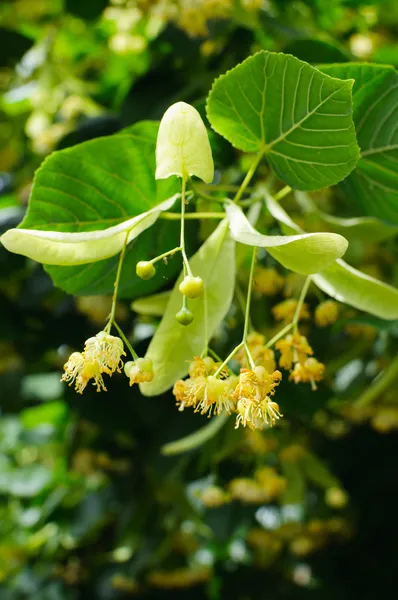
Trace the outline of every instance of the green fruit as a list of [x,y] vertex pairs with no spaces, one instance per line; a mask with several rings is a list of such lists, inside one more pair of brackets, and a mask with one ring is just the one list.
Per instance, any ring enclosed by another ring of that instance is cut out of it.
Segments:
[[155,274],[156,270],[152,262],[148,261],[139,261],[136,266],[136,273],[140,278],[144,280],[148,280],[152,278]]
[[179,291],[185,296],[191,299],[198,298],[201,294],[203,290],[203,281],[201,277],[186,276],[180,284],[179,287]]
[[176,314],[176,318],[179,323],[185,326],[189,325],[193,321],[194,317],[192,313],[188,308],[184,307]]

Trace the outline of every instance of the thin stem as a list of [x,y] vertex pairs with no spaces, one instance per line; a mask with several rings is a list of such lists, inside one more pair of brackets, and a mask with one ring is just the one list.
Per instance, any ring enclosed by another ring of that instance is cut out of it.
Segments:
[[265,346],[267,348],[271,347],[273,345],[281,338],[291,330],[293,326],[292,322],[287,325],[281,330],[272,338],[267,343]]
[[236,194],[233,200],[237,204],[240,200],[252,178],[264,154],[264,150],[261,150],[257,155],[245,177]]
[[167,444],[161,447],[161,453],[166,456],[179,454],[191,450],[195,449],[201,446],[215,435],[226,423],[229,417],[228,413],[224,413],[214,418],[206,425],[193,433],[178,440]]
[[[198,212],[194,213],[185,213],[185,219],[222,219],[225,217],[225,213],[221,212]],[[182,217],[179,213],[164,212],[159,215],[159,218],[167,220],[178,220]]]
[[125,335],[122,330],[116,322],[113,323],[119,334],[122,339],[126,345],[131,354],[134,359],[136,361],[139,357],[133,348],[129,341]]
[[209,347],[208,352],[209,354],[213,356],[213,358],[217,360],[217,362],[222,362],[222,358],[213,350],[210,348]]
[[274,195],[273,194],[273,199],[277,202],[278,202],[284,198],[286,196],[292,191],[292,188],[291,187],[287,185]]
[[183,265],[184,277],[188,274],[188,275],[192,275],[188,259],[187,258],[185,248],[185,217],[186,195],[186,179],[184,176],[182,179],[181,206],[181,221],[180,244],[183,261]]
[[[211,185],[205,187],[209,191],[213,191],[211,190],[218,191],[233,192],[237,192],[239,188],[239,186],[237,185],[225,184],[209,184]],[[246,191],[248,192],[253,191],[253,188],[246,187]]]
[[311,282],[311,276],[307,276],[302,289],[298,302],[294,316],[292,321],[292,325],[294,328],[296,332],[299,320],[300,314],[308,289]]
[[249,282],[246,303],[245,317],[243,337],[243,343],[246,344],[247,336],[249,327],[250,319],[250,309],[252,289],[253,285],[254,271],[257,255],[257,247],[254,247],[253,249],[251,265],[249,277]]
[[388,368],[367,388],[354,404],[354,406],[366,406],[373,402],[377,398],[390,387],[390,386],[398,377],[398,355],[390,364]]
[[253,370],[255,368],[255,364],[249,348],[247,344],[248,343],[244,343],[244,347],[247,359],[251,369]]
[[220,366],[214,375],[214,377],[218,377],[228,363],[237,353],[244,345],[243,341],[235,347],[224,361]]
[[176,252],[181,251],[181,247],[175,247],[175,248],[164,253],[156,257],[150,261],[153,265],[154,264],[162,259],[168,257],[166,256],[174,255]]
[[204,319],[204,342],[205,342],[203,351],[202,356],[207,356],[208,352],[209,333],[208,332],[208,312],[207,291],[206,286],[204,286],[203,293],[203,297]]
[[121,250],[117,269],[116,278],[114,284],[114,291],[112,299],[111,314],[110,312],[109,320],[104,330],[109,333],[113,324],[115,319],[117,298],[122,268],[124,258],[128,239],[129,232],[127,232],[125,238],[123,246]]

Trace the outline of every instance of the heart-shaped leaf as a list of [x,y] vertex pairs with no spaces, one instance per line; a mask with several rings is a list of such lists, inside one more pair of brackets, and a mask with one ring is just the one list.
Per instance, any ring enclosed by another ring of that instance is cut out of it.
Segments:
[[328,76],[293,56],[262,51],[250,57],[242,63],[216,80],[208,98],[207,113],[212,127],[238,148],[245,151],[264,153],[271,166],[280,178],[296,189],[309,190],[318,189],[341,181],[352,171],[359,157],[352,114],[351,89],[354,81],[343,81]]
[[226,202],[225,207],[230,226],[232,237],[237,241],[244,244],[266,248],[269,253],[285,267],[300,274],[308,275],[324,269],[345,253],[348,243],[346,239],[338,234],[328,233],[317,233],[288,236],[270,236],[259,233],[250,223],[240,208],[232,202]]
[[[43,163],[36,174],[26,217],[19,226],[24,229],[58,232],[79,233],[103,230],[117,226],[152,209],[178,192],[180,187],[175,177],[160,181],[155,181],[155,149],[158,126],[157,122],[140,122],[116,135],[95,139],[52,154]],[[132,298],[155,291],[164,285],[164,273],[159,269],[154,278],[147,282],[131,276],[138,260],[148,260],[178,244],[178,222],[157,222],[130,243],[127,249],[119,287],[119,296]],[[104,254],[112,257],[99,260],[104,244],[101,240],[97,242],[98,255],[95,263],[73,266],[45,266],[55,284],[70,293],[77,295],[112,294],[119,257]],[[170,260],[166,274],[174,278],[180,267],[179,261]],[[141,225],[150,222],[154,215],[143,218]],[[121,232],[120,239],[125,237]],[[73,251],[69,245],[69,252]]]
[[386,220],[394,224],[398,223],[398,75],[393,67],[355,63],[323,66],[322,71],[342,79],[355,78],[355,83],[353,89],[354,119],[361,152],[361,157],[355,170],[342,184],[347,197],[358,202],[366,213]]
[[190,261],[192,272],[203,279],[208,308],[207,315],[207,329],[205,325],[205,307],[204,296],[189,301],[189,308],[194,316],[193,322],[188,326],[183,326],[178,323],[175,315],[181,309],[182,297],[178,287],[182,279],[181,273],[174,287],[162,320],[149,346],[146,356],[152,359],[154,367],[155,376],[152,382],[141,384],[140,389],[145,396],[154,396],[162,393],[169,389],[177,380],[185,376],[188,371],[189,362],[193,357],[201,354],[207,342],[205,335],[206,329],[210,339],[227,312],[232,301],[235,283],[235,244],[229,233],[228,220],[223,220]]

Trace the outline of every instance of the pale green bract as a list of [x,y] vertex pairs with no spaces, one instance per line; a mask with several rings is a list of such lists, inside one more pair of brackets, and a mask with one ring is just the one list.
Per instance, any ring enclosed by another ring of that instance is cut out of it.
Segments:
[[278,177],[296,189],[313,190],[334,184],[342,180],[353,170],[359,157],[359,153],[352,116],[352,102],[351,91],[354,80],[344,81],[328,76],[293,56],[262,51],[252,56],[216,80],[208,97],[207,114],[212,127],[238,148],[247,152],[257,152],[265,155]]
[[172,105],[165,113],[160,123],[156,148],[156,179],[165,179],[173,175],[179,176],[185,179],[189,176],[195,175],[207,183],[212,182],[214,175],[214,167],[211,149],[206,128],[197,110],[190,105],[183,102],[179,102]]
[[250,223],[240,208],[232,202],[226,202],[225,209],[229,220],[232,237],[238,242],[252,246],[263,247],[279,262],[285,267],[300,274],[306,275],[314,273],[324,269],[344,254],[348,246],[347,240],[338,234],[328,233],[321,233],[303,234],[291,236],[270,236],[259,233]]
[[21,254],[45,265],[74,266],[95,262],[112,257],[120,252],[126,240],[128,244],[156,221],[161,212],[170,209],[179,195],[176,195],[147,211],[122,223],[106,229],[77,233],[73,233],[27,229],[11,229],[2,235],[0,240],[6,249],[17,254]]
[[[323,291],[337,300],[364,311],[383,319],[392,320],[398,319],[398,290],[393,287],[367,275],[354,268],[339,258],[326,269],[312,276],[312,281]],[[302,232],[301,228],[291,219],[280,205],[276,203],[270,195],[265,192],[265,199],[269,211],[282,225],[286,233]]]
[[166,291],[149,296],[135,300],[131,304],[131,309],[137,313],[141,315],[150,316],[163,316],[172,292]]
[[190,361],[196,356],[201,355],[207,342],[205,334],[210,339],[226,314],[232,302],[235,284],[235,243],[230,235],[227,220],[223,220],[190,261],[192,271],[203,279],[208,309],[207,313],[207,329],[205,323],[205,296],[189,301],[188,305],[194,316],[193,322],[187,327],[177,324],[175,316],[181,307],[181,294],[178,287],[182,279],[181,273],[174,287],[162,320],[150,343],[146,356],[152,359],[155,376],[152,382],[139,385],[144,396],[154,396],[165,392],[179,379],[187,374]]

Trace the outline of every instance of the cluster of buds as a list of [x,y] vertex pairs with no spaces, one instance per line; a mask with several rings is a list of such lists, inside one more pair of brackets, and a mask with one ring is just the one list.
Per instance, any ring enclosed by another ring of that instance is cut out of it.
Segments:
[[311,384],[313,390],[317,389],[316,383],[322,380],[325,368],[324,364],[320,363],[317,359],[313,357],[313,351],[305,336],[301,336],[297,331],[296,333],[287,335],[286,338],[279,340],[275,345],[281,354],[279,361],[280,367],[290,371],[289,379],[297,383],[303,382]]
[[[73,352],[64,366],[64,373],[61,379],[70,385],[74,384],[76,392],[82,394],[91,379],[98,392],[107,390],[103,378],[103,374],[111,375],[116,372],[121,372],[123,367],[122,357],[126,355],[123,342],[120,338],[110,334],[105,331],[101,331],[97,335],[86,340],[83,352]],[[127,362],[124,366],[125,373],[130,379],[130,385],[136,382],[151,381],[153,377],[152,360],[139,358],[134,361]]]

